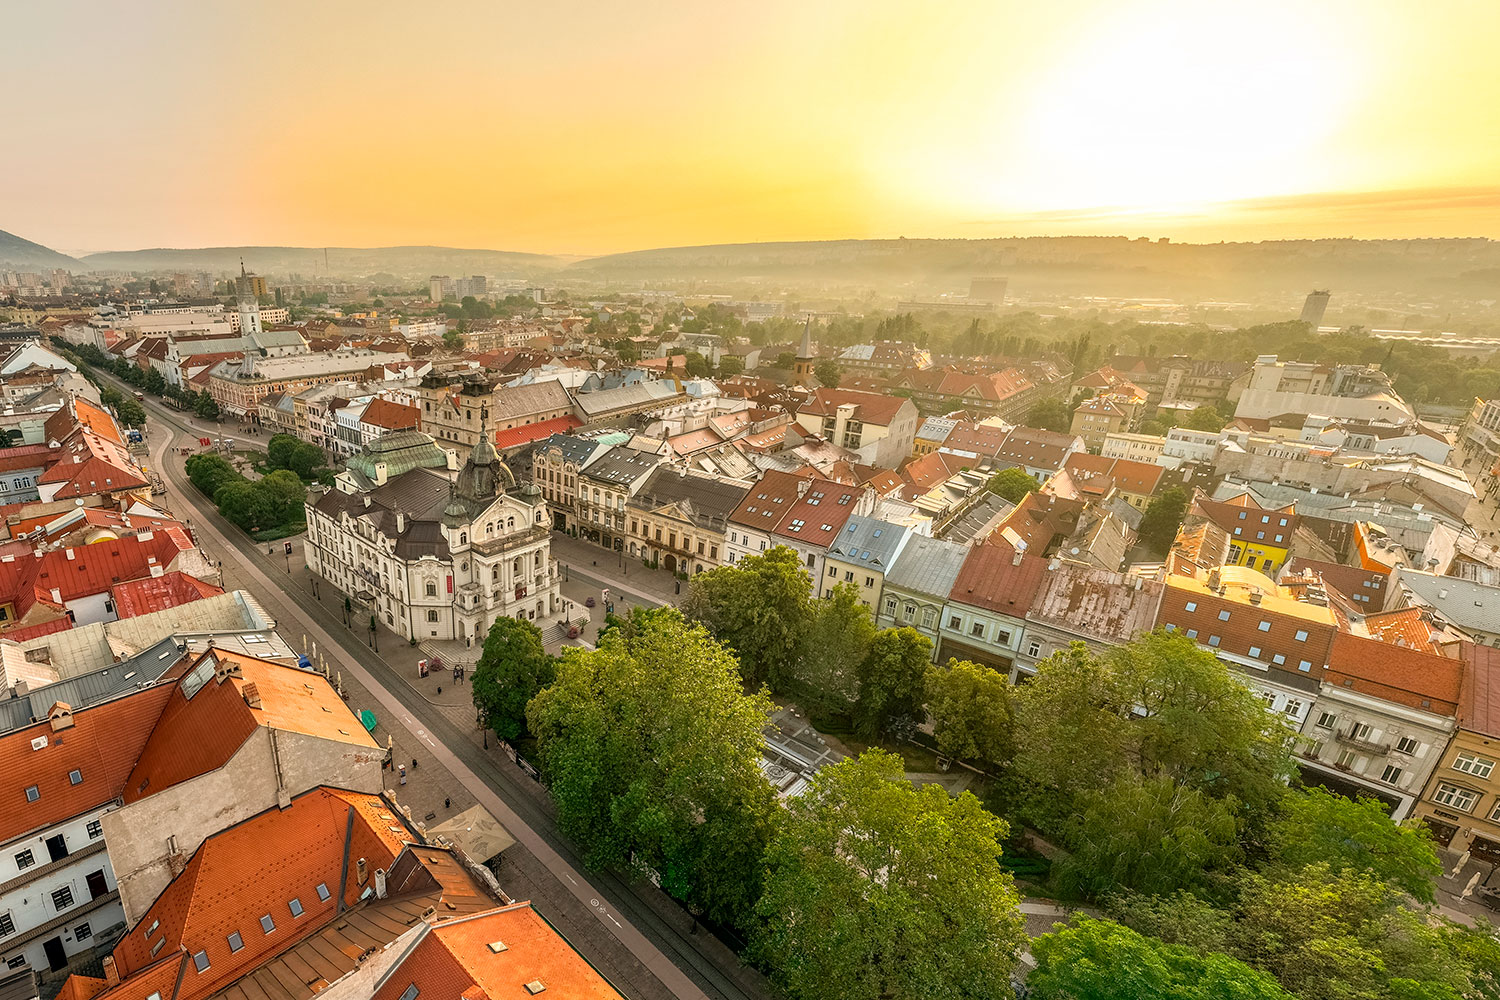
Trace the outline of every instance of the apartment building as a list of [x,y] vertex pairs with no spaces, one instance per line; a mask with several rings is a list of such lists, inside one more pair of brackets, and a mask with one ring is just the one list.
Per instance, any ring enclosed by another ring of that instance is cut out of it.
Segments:
[[913,533],[908,537],[884,575],[875,619],[879,628],[908,627],[916,629],[931,640],[935,659],[938,654],[942,613],[970,549],[966,545]]
[[508,388],[495,373],[474,373],[457,378],[435,374],[424,377],[415,391],[421,409],[421,428],[443,446],[465,448],[475,445],[484,427],[492,433],[573,415],[574,407],[566,389],[557,381],[546,381]]
[[626,501],[629,530],[627,554],[673,573],[694,576],[725,563],[727,520],[753,486],[747,481],[730,479],[683,467],[665,467],[657,463],[639,488]]
[[906,528],[880,519],[852,516],[829,545],[820,589],[827,595],[835,585],[844,584],[857,588],[859,602],[876,614],[880,601],[885,575],[893,566],[906,542],[913,536]]
[[999,531],[986,542],[970,547],[952,586],[942,614],[937,655],[938,663],[950,658],[972,661],[1004,673],[1015,683],[1019,678],[1015,663],[1022,648],[1026,620],[1047,569],[1047,560],[1030,554],[1024,542]]
[[1500,653],[1492,648],[1465,643],[1459,651],[1465,670],[1459,696],[1457,726],[1452,741],[1441,752],[1414,811],[1440,844],[1455,853],[1469,852],[1476,858],[1500,865],[1500,774],[1495,770],[1500,761]]

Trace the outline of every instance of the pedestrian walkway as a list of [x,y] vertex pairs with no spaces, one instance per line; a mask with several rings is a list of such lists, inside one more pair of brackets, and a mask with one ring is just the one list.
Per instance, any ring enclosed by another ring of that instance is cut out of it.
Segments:
[[577,576],[618,594],[623,592],[633,598],[635,602],[656,605],[680,603],[688,584],[667,571],[650,569],[638,560],[570,536],[565,533],[554,531],[551,537],[551,554],[559,563],[567,579]]

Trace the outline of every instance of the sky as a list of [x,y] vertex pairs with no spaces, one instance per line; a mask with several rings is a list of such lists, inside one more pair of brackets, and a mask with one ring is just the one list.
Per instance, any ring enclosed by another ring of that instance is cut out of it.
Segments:
[[0,9],[0,29],[9,39],[0,67],[8,150],[0,176],[0,228],[65,251],[230,245],[370,246],[424,244],[585,255],[664,246],[802,239],[1107,234],[1205,241],[1324,237],[1500,236],[1500,78],[1490,62],[1500,35],[1500,4],[1489,0],[1257,0],[1254,4],[1193,0],[759,0],[755,3],[429,0],[84,3],[59,0]]

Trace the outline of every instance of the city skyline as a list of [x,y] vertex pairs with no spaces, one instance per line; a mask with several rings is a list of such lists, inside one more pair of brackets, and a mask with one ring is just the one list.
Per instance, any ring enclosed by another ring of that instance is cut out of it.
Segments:
[[1260,4],[1251,15],[1171,0],[1118,7],[1081,0],[1046,7],[957,3],[938,10],[838,1],[808,9],[778,2],[728,11],[667,2],[643,12],[590,3],[543,11],[461,2],[429,6],[422,21],[370,17],[359,5],[266,3],[253,8],[58,5],[9,13],[15,37],[27,39],[0,74],[19,100],[9,123],[32,151],[11,164],[0,228],[70,253],[157,246],[281,245],[328,246],[443,245],[585,255],[664,246],[810,239],[1098,234],[1167,237],[1195,242],[1311,237],[1500,236],[1500,85],[1486,73],[1487,43],[1500,29],[1500,9],[1472,4]]

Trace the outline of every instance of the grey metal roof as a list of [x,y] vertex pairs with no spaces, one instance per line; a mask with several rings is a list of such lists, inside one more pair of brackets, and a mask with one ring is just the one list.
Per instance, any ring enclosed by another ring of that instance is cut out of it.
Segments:
[[946,600],[951,592],[969,549],[965,545],[920,535],[913,535],[899,553],[892,567],[886,571],[885,584],[911,592],[930,595],[939,600]]
[[749,487],[745,484],[697,473],[692,473],[680,467],[658,467],[642,486],[636,497],[631,500],[632,505],[649,509],[674,504],[694,523],[722,525],[748,493]]
[[654,402],[662,402],[681,397],[682,393],[671,382],[653,381],[618,388],[579,393],[576,398],[577,407],[585,416],[591,418],[614,411],[648,404]]
[[536,447],[538,451],[545,452],[555,448],[560,450],[564,459],[575,464],[582,464],[597,450],[603,446],[599,440],[586,438],[568,434],[554,434]]
[[591,480],[618,485],[628,485],[652,471],[662,460],[660,456],[637,451],[623,444],[612,448],[582,471],[581,475]]
[[168,636],[133,656],[112,664],[107,667],[34,689],[25,695],[0,701],[0,732],[6,732],[32,724],[37,720],[44,719],[54,702],[64,702],[75,710],[109,700],[116,696],[149,686],[179,661],[184,654],[175,636]]
[[838,556],[842,561],[870,565],[884,572],[890,568],[907,532],[907,528],[874,518],[855,516],[848,521],[829,545],[829,554]]
[[1396,581],[1410,590],[1442,616],[1459,627],[1487,633],[1500,632],[1500,589],[1453,577],[1441,576],[1400,567],[1396,572]]

